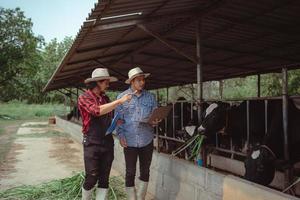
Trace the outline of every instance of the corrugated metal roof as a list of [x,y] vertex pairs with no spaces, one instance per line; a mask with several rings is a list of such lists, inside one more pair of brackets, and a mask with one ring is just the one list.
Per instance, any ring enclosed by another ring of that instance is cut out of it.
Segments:
[[[80,30],[71,48],[49,81],[44,90],[48,91],[66,87],[79,87],[83,85],[83,81],[89,76],[94,68],[106,66],[112,75],[117,76],[121,82],[110,85],[113,90],[121,90],[127,87],[123,83],[130,68],[137,66],[152,74],[146,86],[150,89],[159,88],[196,82],[196,64],[186,57],[178,54],[174,51],[141,29],[137,25],[142,24],[149,30],[158,35],[189,57],[196,58],[196,23],[201,17],[201,49],[203,64],[203,81],[224,79],[279,70],[284,66],[292,68],[299,67],[300,59],[300,1],[294,0],[255,0],[251,1],[241,0],[152,0],[137,1],[133,0],[105,0],[99,2],[92,11]],[[121,17],[114,17],[119,15],[129,15]]]

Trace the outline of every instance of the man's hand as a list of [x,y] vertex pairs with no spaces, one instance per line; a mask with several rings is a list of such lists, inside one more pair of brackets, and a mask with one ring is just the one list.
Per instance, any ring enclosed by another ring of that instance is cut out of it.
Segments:
[[119,99],[119,100],[121,104],[125,103],[127,100],[129,102],[132,98],[133,95],[136,94],[137,91],[135,91],[135,92],[130,94],[126,94]]
[[122,137],[119,139],[120,145],[124,148],[128,147],[127,146],[127,142],[125,138],[123,137]]
[[155,120],[151,122],[152,127],[153,126],[157,126],[162,120],[155,119]]

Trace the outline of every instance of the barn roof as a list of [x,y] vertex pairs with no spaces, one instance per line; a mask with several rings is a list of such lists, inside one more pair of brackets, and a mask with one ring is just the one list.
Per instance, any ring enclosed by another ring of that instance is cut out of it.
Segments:
[[251,1],[243,0],[147,0],[140,1],[132,0],[103,0],[97,3],[82,26],[73,44],[43,90],[48,91],[68,87],[79,87],[83,85],[83,81],[89,76],[95,67],[107,67],[112,75],[116,76],[122,81],[111,85],[112,90],[122,90],[126,86],[123,82],[126,78],[128,70],[134,66],[140,66],[143,70],[152,74],[147,85],[148,89],[160,88],[191,83],[195,83],[197,79],[196,72],[196,25],[201,18],[201,58],[203,65],[203,80],[207,81],[224,79],[255,74],[277,71],[283,67],[294,68],[299,67],[300,59],[300,0],[255,0]]

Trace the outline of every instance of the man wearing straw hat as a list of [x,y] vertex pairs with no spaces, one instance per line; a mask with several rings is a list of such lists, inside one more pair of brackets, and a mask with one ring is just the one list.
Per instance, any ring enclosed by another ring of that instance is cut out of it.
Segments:
[[[124,147],[124,152],[126,167],[126,192],[129,200],[133,200],[137,199],[140,200],[144,199],[147,191],[151,163],[153,150],[153,126],[157,124],[148,124],[147,120],[152,112],[157,106],[157,104],[154,95],[144,89],[146,78],[151,74],[145,73],[138,67],[135,68],[130,70],[128,74],[128,78],[125,83],[130,84],[129,88],[118,96],[118,100],[122,98],[126,95],[131,94],[136,90],[136,94],[133,95],[131,101],[123,104],[117,107],[116,111],[120,116],[123,121],[121,125],[117,127],[117,133],[122,147]],[[137,158],[139,160],[140,174],[138,187],[135,190],[135,179]]]
[[83,145],[84,153],[85,177],[82,189],[82,200],[90,200],[92,196],[94,186],[98,183],[98,186],[96,190],[96,200],[103,200],[107,198],[109,180],[109,176],[113,159],[114,159],[114,143],[112,134],[106,135],[106,131],[110,125],[112,116],[112,111],[119,105],[131,100],[132,95],[128,94],[117,100],[112,102],[111,103],[105,93],[110,84],[108,83],[118,81],[115,77],[110,76],[107,69],[103,68],[97,68],[92,73],[92,77],[85,80],[88,90],[78,97],[78,105],[82,118]]

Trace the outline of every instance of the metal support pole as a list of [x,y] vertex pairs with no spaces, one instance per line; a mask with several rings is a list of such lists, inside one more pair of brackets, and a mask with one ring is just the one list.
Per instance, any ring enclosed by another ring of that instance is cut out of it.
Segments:
[[69,106],[69,112],[72,111],[72,107],[73,103],[72,98],[72,93],[70,91],[70,94],[69,99],[70,99]]
[[202,66],[201,47],[201,20],[198,20],[196,26],[196,47],[197,53],[196,51],[197,59],[197,99],[199,104],[200,104],[198,107],[198,123],[201,124],[201,112],[202,114],[201,105],[200,107],[203,98],[203,77],[202,70],[203,66]]
[[191,84],[191,90],[192,88],[191,92],[192,96],[192,101],[196,100],[195,99],[194,97],[195,97],[194,91],[195,93],[194,88],[194,84]]
[[76,95],[77,93],[76,98],[76,108],[77,106],[76,113],[76,119],[80,120],[79,119],[79,112],[78,105],[79,91],[77,87],[76,89]]
[[193,101],[191,101],[190,106],[190,111],[191,109],[190,116],[190,121],[193,121]]
[[172,105],[173,109],[172,118],[172,122],[173,128],[172,126],[173,134],[173,138],[175,138],[175,104],[173,101]]
[[[159,133],[158,126],[155,127],[156,134],[157,144],[156,143],[157,147],[157,152],[160,152],[159,145]],[[159,94],[159,90],[157,88],[156,93],[156,100],[158,104],[159,106],[161,102],[160,101]]]
[[159,105],[160,105],[161,101],[160,103],[159,92],[159,90],[157,88],[156,93],[156,100]]
[[220,99],[223,99],[223,80],[220,80],[219,83],[219,91]]
[[[203,66],[201,54],[201,19],[198,19],[196,23],[196,48],[197,66],[197,100],[199,105],[198,106],[198,124],[201,124],[202,122],[201,115],[202,117],[202,110],[201,105],[203,98]],[[207,165],[207,154],[205,144],[202,148],[201,153],[200,152],[203,162],[203,166],[206,167]]]
[[169,101],[169,88],[166,88],[166,103],[170,102]]
[[181,130],[183,130],[183,121],[184,123],[183,118],[183,102],[179,103],[181,104],[181,113],[180,111],[181,115],[180,117],[181,119]]
[[267,135],[268,129],[268,100],[264,100],[265,106],[265,135]]
[[257,76],[257,97],[260,97],[261,95],[261,86],[260,88],[261,82],[261,77],[259,73]]
[[[289,145],[288,138],[288,75],[287,68],[283,68],[282,71],[282,101],[283,127],[283,132],[284,150],[283,148],[284,154],[284,158],[285,160],[289,160],[289,148],[288,143]],[[290,181],[290,170],[286,170],[285,173],[285,184],[283,184],[287,187]]]
[[245,101],[247,102],[246,106],[247,105],[246,111],[247,117],[247,140],[246,142],[247,146],[247,150],[249,149],[250,139],[250,113],[249,104],[250,104],[249,100]]
[[[195,96],[194,93],[194,84],[191,84],[191,97],[192,95],[191,99],[192,97],[191,102],[191,121],[195,120],[194,119],[194,113],[193,115],[194,109],[193,108],[195,99],[194,96]],[[195,105],[197,105],[196,103]]]

